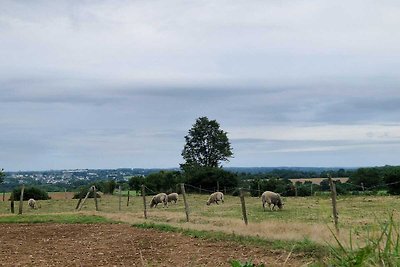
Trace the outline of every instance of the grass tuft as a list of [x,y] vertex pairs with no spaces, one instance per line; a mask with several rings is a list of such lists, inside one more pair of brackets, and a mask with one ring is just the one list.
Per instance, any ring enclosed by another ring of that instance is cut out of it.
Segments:
[[390,216],[388,221],[379,223],[380,227],[380,233],[371,236],[368,232],[365,242],[365,245],[355,247],[353,243],[351,231],[349,235],[349,246],[345,246],[331,230],[331,232],[335,239],[338,246],[329,245],[331,252],[331,257],[330,264],[334,266],[346,266],[350,267],[363,266],[400,266],[400,245],[399,224],[394,221],[393,214]]

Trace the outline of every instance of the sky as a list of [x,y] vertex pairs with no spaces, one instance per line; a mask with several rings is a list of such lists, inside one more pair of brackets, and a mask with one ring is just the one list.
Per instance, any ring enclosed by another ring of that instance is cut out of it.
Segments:
[[222,165],[229,167],[285,166],[346,167],[400,165],[400,1],[345,0],[341,1],[307,0],[179,1],[175,0],[145,1],[12,1],[2,0],[0,6],[0,166],[7,171],[93,168],[173,168],[184,162],[181,154],[188,131],[199,117],[205,116],[218,122],[230,140],[234,157]]

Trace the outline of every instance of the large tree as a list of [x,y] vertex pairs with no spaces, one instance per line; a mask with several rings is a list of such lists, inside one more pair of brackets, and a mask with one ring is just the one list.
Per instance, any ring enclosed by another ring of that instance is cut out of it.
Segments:
[[182,167],[219,167],[221,161],[229,161],[229,158],[233,156],[231,146],[226,132],[221,129],[219,123],[215,120],[210,120],[206,117],[201,117],[196,120],[196,122],[185,137],[186,143],[182,152],[182,155],[185,161]]

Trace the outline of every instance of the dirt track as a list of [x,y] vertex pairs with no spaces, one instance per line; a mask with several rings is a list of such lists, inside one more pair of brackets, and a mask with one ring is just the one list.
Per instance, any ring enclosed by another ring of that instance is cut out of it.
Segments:
[[[235,259],[243,261],[251,259],[256,263],[263,263],[267,266],[282,266],[289,254],[263,248],[247,247],[228,242],[217,242],[211,243],[205,240],[184,236],[180,234],[160,232],[155,230],[139,229],[123,224],[0,224],[0,266],[203,266],[207,265],[216,266],[230,266],[229,261]],[[299,266],[304,264],[303,259],[291,256],[285,266]]]

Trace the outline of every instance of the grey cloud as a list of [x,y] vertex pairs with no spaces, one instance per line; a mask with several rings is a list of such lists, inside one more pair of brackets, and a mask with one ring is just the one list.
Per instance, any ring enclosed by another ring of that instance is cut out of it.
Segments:
[[[147,1],[81,1],[77,2],[41,0],[32,2],[4,1],[0,10],[0,120],[2,127],[0,147],[4,148],[0,160],[13,168],[23,168],[29,157],[36,158],[26,168],[70,167],[151,166],[175,166],[180,162],[184,136],[197,117],[204,116],[217,120],[225,130],[262,126],[272,130],[279,126],[301,127],[319,125],[339,126],[392,124],[398,122],[400,95],[398,73],[400,62],[396,55],[400,53],[400,39],[397,33],[400,20],[400,4],[395,1],[374,2],[350,1],[345,2],[317,1],[252,1],[151,2]],[[363,142],[330,140],[324,142],[309,140],[298,141],[280,140],[232,139],[236,155],[231,165],[289,164],[361,164],[363,159],[352,160],[358,152],[369,165],[376,157],[376,152],[390,164],[395,160],[400,148],[380,131],[382,142]],[[333,151],[295,152],[289,150],[336,146],[347,150],[344,160]],[[393,146],[392,152],[384,152],[388,146]],[[25,164],[17,161],[23,156]]]

